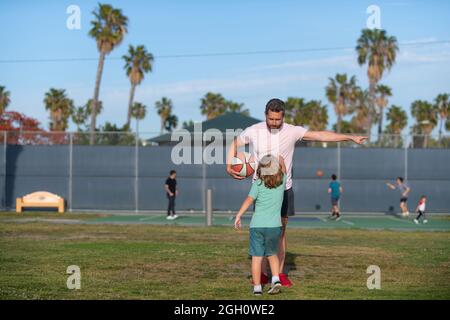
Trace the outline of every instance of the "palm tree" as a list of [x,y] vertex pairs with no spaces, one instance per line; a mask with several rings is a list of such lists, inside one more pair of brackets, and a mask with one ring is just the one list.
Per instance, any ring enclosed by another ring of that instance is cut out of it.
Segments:
[[129,128],[132,115],[131,116],[135,90],[136,86],[140,84],[144,78],[145,73],[152,71],[153,55],[150,53],[148,53],[143,45],[137,46],[136,48],[131,45],[129,45],[128,55],[124,55],[122,58],[125,60],[125,64],[124,68],[129,79],[131,84],[131,87],[129,97],[128,109],[126,126]]
[[394,137],[388,136],[390,138],[389,140],[393,141],[395,147],[399,146],[399,141],[401,137],[402,130],[407,126],[408,120],[407,113],[399,106],[395,105],[391,105],[387,112],[386,116],[388,121],[385,132],[390,135],[394,135]]
[[377,94],[375,102],[378,108],[377,112],[378,116],[378,138],[379,140],[382,133],[383,124],[384,110],[384,109],[388,104],[388,97],[392,96],[392,90],[390,87],[381,84],[376,87],[376,94]]
[[[350,134],[358,133],[358,130],[354,127],[354,123],[353,123],[350,121],[342,120],[340,124],[341,128],[341,133]],[[332,130],[334,131],[338,131],[337,130],[338,123],[336,123],[332,126]]]
[[424,134],[423,147],[427,148],[429,136],[437,124],[438,120],[438,115],[437,108],[433,104],[426,101],[420,100],[415,100],[411,105],[411,112],[414,118],[416,119],[417,123],[414,128],[415,133]]
[[[78,107],[73,110],[72,116],[72,120],[77,127],[77,131],[80,131],[81,125],[84,125],[89,117],[90,116],[92,115],[93,110],[92,105],[93,107],[93,100],[89,99],[85,105],[83,106]],[[98,101],[97,104],[96,108],[96,112],[97,116],[102,113],[103,107],[102,101]]]
[[284,121],[287,123],[295,125],[305,125],[308,121],[303,113],[304,113],[305,100],[303,98],[289,97],[288,97],[285,103],[285,110]]
[[72,120],[75,124],[77,127],[77,131],[81,131],[80,127],[86,122],[88,118],[88,114],[86,108],[84,107],[78,107],[74,109],[72,115]]
[[96,119],[97,113],[96,108],[99,97],[100,85],[105,58],[111,51],[121,43],[127,31],[128,18],[122,14],[122,10],[114,8],[108,4],[99,4],[99,6],[93,13],[95,19],[91,21],[92,27],[89,32],[89,35],[96,40],[99,58],[94,93],[92,102],[93,106],[93,111],[91,117],[90,133],[91,131],[90,143],[94,144],[94,134],[96,127]]
[[[131,117],[135,119],[136,119],[136,132],[138,135],[139,131],[139,121],[144,119],[146,115],[146,106],[143,104],[139,102],[135,102],[132,107],[131,112]],[[127,128],[129,127],[128,125]]]
[[395,63],[396,55],[398,49],[396,37],[388,36],[385,30],[375,29],[363,29],[361,35],[357,41],[356,49],[358,56],[358,64],[361,66],[367,64],[368,66],[367,73],[369,81],[369,118],[367,132],[370,135],[372,123],[372,118],[375,108],[375,97],[377,84],[381,79],[385,70],[390,70]]
[[160,134],[164,133],[165,126],[167,119],[171,116],[173,107],[171,99],[169,99],[165,97],[164,96],[161,100],[156,102],[155,105],[157,112],[160,117]]
[[310,130],[314,131],[318,131],[325,130],[328,124],[328,115],[327,106],[322,104],[322,102],[318,100],[311,100],[306,103],[305,108],[308,114],[309,114],[308,118],[310,119],[308,126]]
[[165,128],[168,132],[172,132],[178,125],[178,117],[175,115],[170,115],[167,119],[165,124]]
[[206,115],[207,119],[208,120],[212,119],[222,114],[226,111],[227,107],[227,102],[225,98],[219,93],[220,94],[211,93],[213,92],[208,92],[201,100],[201,107],[200,105],[201,113],[202,115]]
[[341,132],[341,128],[340,124],[344,116],[350,112],[352,106],[355,102],[357,91],[356,81],[356,77],[352,76],[349,80],[346,74],[336,74],[334,78],[329,78],[329,83],[325,89],[328,100],[333,104],[334,108],[337,118],[337,132],[340,133]]
[[6,90],[7,89],[3,86],[0,86],[0,116],[4,112],[10,103],[10,92]]
[[183,129],[188,129],[186,128],[192,127],[194,126],[194,122],[191,120],[187,121],[183,121],[182,126]]
[[363,90],[359,87],[355,87],[355,99],[353,104],[350,109],[350,113],[355,113],[350,122],[353,128],[354,133],[362,134],[365,131],[369,124],[369,113],[368,94],[368,90]]
[[435,106],[437,110],[439,117],[439,141],[441,141],[443,128],[444,124],[449,120],[450,110],[450,95],[448,94],[439,94],[435,99]]
[[69,99],[66,94],[64,89],[59,89],[51,88],[45,95],[44,102],[46,110],[50,112],[50,120],[51,118],[50,127],[50,131],[65,131],[68,126],[68,120],[70,116],[73,112],[74,105],[73,104],[73,100]]
[[234,112],[242,114],[248,116],[250,116],[250,113],[248,109],[244,109],[244,103],[240,103],[234,102],[230,100],[227,100],[226,103],[226,111],[230,112]]
[[391,134],[400,135],[402,131],[407,125],[408,120],[407,115],[407,114],[400,106],[394,105],[390,105],[392,106],[388,109],[386,117],[389,122],[387,126],[386,127],[386,132]]

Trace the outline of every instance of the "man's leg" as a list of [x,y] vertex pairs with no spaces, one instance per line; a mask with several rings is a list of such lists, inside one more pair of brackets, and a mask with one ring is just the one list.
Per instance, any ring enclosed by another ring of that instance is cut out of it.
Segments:
[[175,210],[175,202],[176,196],[171,197],[173,198],[172,201],[172,213],[174,217],[176,215]]
[[171,197],[168,195],[167,194],[168,201],[167,216],[170,216],[171,206]]
[[288,217],[283,217],[281,218],[282,222],[282,230],[279,247],[278,253],[279,267],[279,273],[283,273],[285,261],[285,256],[287,247],[286,234],[286,228],[288,221]]
[[170,214],[175,215],[175,196],[170,196],[169,201],[169,210]]

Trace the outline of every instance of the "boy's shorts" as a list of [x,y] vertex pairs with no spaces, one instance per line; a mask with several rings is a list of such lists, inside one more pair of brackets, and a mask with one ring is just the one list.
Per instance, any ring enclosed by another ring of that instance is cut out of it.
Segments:
[[339,201],[339,197],[331,197],[331,203],[334,207],[334,205],[338,205]]
[[279,244],[282,232],[282,227],[271,227],[269,228],[250,228],[250,234],[249,255],[252,256],[260,256],[258,257],[276,255],[278,252]]

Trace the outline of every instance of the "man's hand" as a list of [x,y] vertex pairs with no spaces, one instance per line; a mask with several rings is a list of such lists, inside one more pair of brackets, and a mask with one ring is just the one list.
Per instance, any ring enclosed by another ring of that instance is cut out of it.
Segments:
[[352,136],[352,141],[358,144],[362,144],[366,141],[368,137],[366,136]]
[[173,197],[174,195],[174,193],[170,192],[169,191],[169,196]]
[[231,165],[227,165],[226,172],[227,170],[227,173],[235,179],[241,180],[246,178],[245,177],[238,175],[238,173],[232,169]]
[[240,228],[241,230],[241,219],[239,215],[237,215],[235,219],[234,226],[234,228],[239,230]]

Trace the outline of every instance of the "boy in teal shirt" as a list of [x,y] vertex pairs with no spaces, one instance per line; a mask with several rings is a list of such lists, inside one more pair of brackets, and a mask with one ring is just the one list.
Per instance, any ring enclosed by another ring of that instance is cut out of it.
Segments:
[[261,264],[264,257],[267,257],[272,274],[272,284],[268,294],[280,293],[281,284],[279,278],[279,260],[277,255],[282,231],[281,217],[280,213],[283,199],[286,181],[286,168],[282,157],[277,158],[271,155],[265,155],[258,164],[257,175],[257,179],[252,186],[248,196],[242,205],[235,219],[235,228],[241,228],[241,218],[250,205],[255,201],[255,210],[250,225],[250,238],[249,253],[252,258],[252,276],[254,288],[253,291],[255,295],[262,295],[261,276]]

